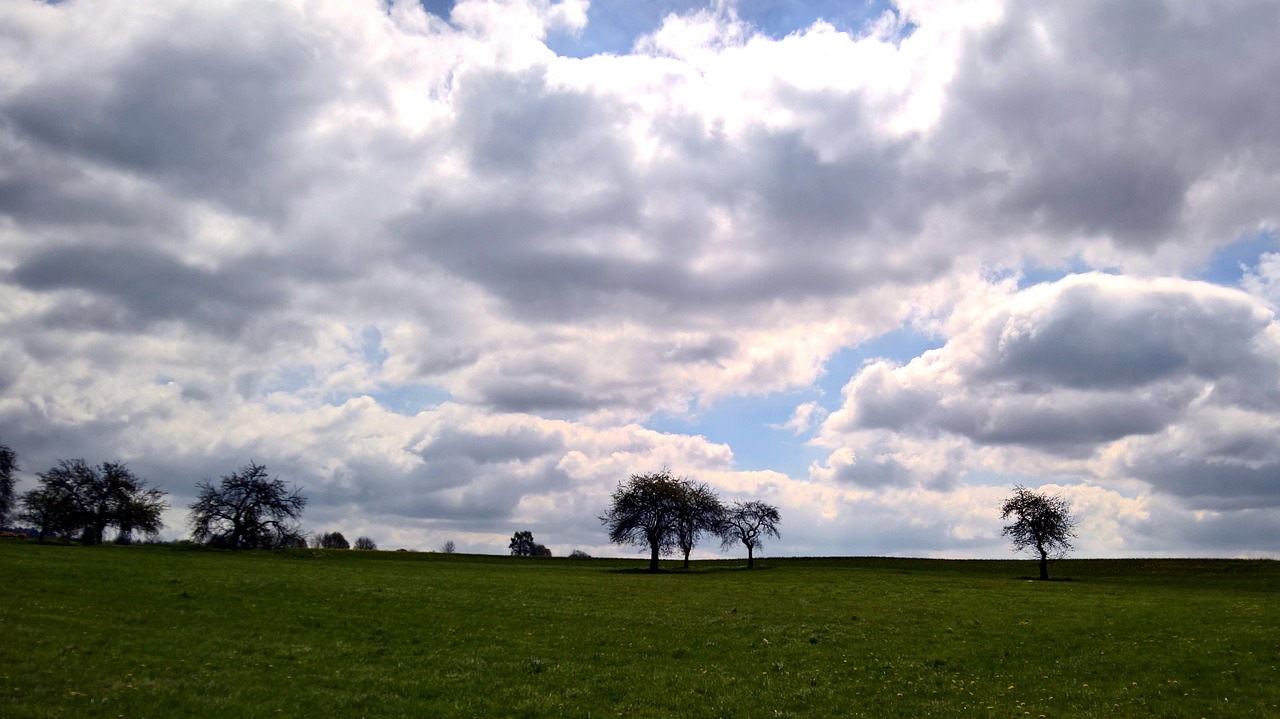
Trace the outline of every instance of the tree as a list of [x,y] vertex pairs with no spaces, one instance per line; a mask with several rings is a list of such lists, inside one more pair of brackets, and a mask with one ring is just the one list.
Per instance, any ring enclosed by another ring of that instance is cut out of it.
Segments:
[[367,551],[377,550],[377,544],[372,538],[365,536],[361,536],[356,539],[354,543],[353,548],[357,550],[369,550]]
[[635,475],[620,483],[613,493],[609,510],[598,519],[608,528],[610,541],[616,544],[626,544],[650,548],[649,571],[658,572],[660,554],[668,553],[678,545],[677,527],[685,505],[686,479],[674,477],[665,469],[659,472]]
[[21,499],[22,509],[19,513],[19,521],[33,526],[39,529],[38,541],[43,542],[46,536],[54,534],[68,534],[76,509],[67,493],[41,486],[24,493]]
[[334,532],[322,534],[320,540],[320,548],[327,549],[349,549],[350,545],[348,541],[341,532]]
[[447,540],[442,547],[441,551],[444,553],[451,554],[456,551],[456,543],[452,540]]
[[161,517],[168,504],[160,490],[150,488],[121,462],[105,462],[98,466],[90,466],[83,459],[59,460],[58,466],[38,475],[40,487],[25,494],[23,518],[40,526],[42,533],[51,532],[69,536],[79,532],[84,544],[102,544],[108,528],[117,528],[117,541],[125,543],[132,541],[132,531],[139,531],[154,536],[163,525]]
[[551,549],[544,545],[536,542],[533,547],[531,556],[536,557],[549,558],[553,556]]
[[189,521],[194,541],[234,549],[294,547],[306,543],[297,523],[308,501],[299,488],[290,489],[278,478],[269,478],[265,467],[252,462],[236,472],[222,477],[217,487],[208,479],[197,484],[197,500],[190,507]]
[[1010,537],[1015,552],[1033,547],[1039,556],[1039,579],[1048,580],[1048,560],[1061,558],[1073,548],[1071,541],[1075,536],[1076,521],[1070,514],[1070,502],[1057,495],[1038,493],[1022,486],[1016,486],[1014,494],[1001,505],[1001,519],[1006,520],[1014,516],[1014,521],[1003,528],[1002,535]]
[[121,506],[117,518],[118,535],[115,540],[117,544],[130,544],[133,540],[133,534],[136,530],[149,538],[156,538],[163,526],[161,519],[163,513],[169,506],[160,490],[144,488],[130,496]]
[[685,482],[683,501],[679,509],[675,528],[677,545],[683,554],[683,568],[688,570],[690,554],[703,533],[717,533],[724,519],[725,509],[713,489],[705,483]]
[[732,507],[726,511],[719,532],[722,539],[722,546],[727,549],[740,542],[748,549],[748,569],[754,566],[754,550],[763,548],[763,537],[768,536],[781,538],[777,528],[781,520],[777,508],[760,501],[751,501],[745,502],[735,501]]
[[14,473],[18,470],[15,453],[6,445],[0,444],[0,525],[6,525],[10,514],[16,506]]
[[513,536],[509,544],[509,549],[512,556],[518,556],[522,557],[535,556],[535,549],[536,545],[531,531],[517,531]]

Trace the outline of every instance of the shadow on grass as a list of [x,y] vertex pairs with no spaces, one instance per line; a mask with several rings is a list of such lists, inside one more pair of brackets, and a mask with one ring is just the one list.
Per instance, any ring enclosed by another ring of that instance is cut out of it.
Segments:
[[693,567],[686,569],[681,567],[671,568],[660,568],[656,571],[652,571],[645,567],[638,568],[634,567],[603,569],[604,572],[614,574],[659,575],[679,576],[684,575],[698,575],[731,572],[756,572],[769,570],[773,568],[766,565],[758,565],[752,568],[743,565],[739,566],[731,566]]

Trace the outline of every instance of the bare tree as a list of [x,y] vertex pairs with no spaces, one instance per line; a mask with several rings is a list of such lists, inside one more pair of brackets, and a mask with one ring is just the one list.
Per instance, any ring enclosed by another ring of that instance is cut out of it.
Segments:
[[736,501],[725,513],[720,529],[723,547],[727,549],[740,542],[748,549],[748,568],[754,568],[754,551],[763,548],[764,536],[781,537],[777,528],[780,522],[780,516],[776,507],[760,501],[752,501],[744,502]]
[[368,551],[377,550],[377,544],[372,538],[365,536],[361,536],[356,539],[354,543],[353,548],[357,550],[364,550]]
[[1061,558],[1073,548],[1071,541],[1075,536],[1076,520],[1071,516],[1069,501],[1057,495],[1039,493],[1022,486],[1016,486],[1013,496],[1005,500],[1001,506],[1001,519],[1006,520],[1014,516],[1014,521],[1003,528],[1002,534],[1011,538],[1015,552],[1033,547],[1039,558],[1039,579],[1048,580],[1048,560]]
[[456,543],[452,540],[447,540],[443,545],[441,551],[444,553],[450,554],[455,553],[456,549]]
[[615,489],[609,510],[598,519],[608,528],[610,541],[616,544],[626,544],[650,548],[649,571],[658,572],[660,554],[669,553],[678,545],[677,527],[685,501],[685,479],[674,477],[665,469],[659,472],[631,476]]
[[725,509],[713,489],[705,483],[685,481],[683,489],[684,493],[683,501],[678,513],[675,529],[677,545],[683,554],[683,568],[688,570],[690,555],[702,535],[708,533],[717,533],[724,519]]
[[307,501],[298,488],[289,489],[281,480],[269,478],[265,467],[252,462],[236,472],[222,477],[217,487],[208,479],[197,484],[198,498],[191,506],[189,520],[195,541],[235,549],[291,547],[305,544],[298,522]]

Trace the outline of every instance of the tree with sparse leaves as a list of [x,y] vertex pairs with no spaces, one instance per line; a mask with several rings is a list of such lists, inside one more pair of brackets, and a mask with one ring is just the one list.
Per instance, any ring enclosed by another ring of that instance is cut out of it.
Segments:
[[43,542],[46,537],[60,534],[69,536],[77,510],[69,494],[43,485],[23,494],[21,501],[22,508],[18,514],[19,521],[32,526],[38,530],[38,541]]
[[277,478],[270,478],[265,467],[252,462],[237,472],[224,476],[217,485],[206,479],[197,484],[197,501],[191,505],[189,519],[194,541],[232,549],[276,548],[306,546],[298,522],[308,501],[299,488],[290,488]]
[[721,527],[725,514],[725,509],[718,496],[710,486],[704,483],[685,480],[683,488],[684,492],[683,501],[679,509],[675,525],[676,543],[683,555],[683,569],[689,569],[690,554],[703,534],[715,534]]
[[84,544],[102,544],[110,527],[117,530],[116,542],[129,543],[135,530],[152,537],[163,527],[162,514],[169,506],[160,490],[151,488],[122,463],[105,462],[97,466],[88,465],[83,459],[59,460],[58,465],[38,475],[39,487],[24,494],[22,518],[40,527],[42,539],[48,532],[70,537],[78,533]]
[[634,475],[619,484],[612,495],[610,509],[598,519],[608,528],[610,542],[648,547],[650,554],[649,571],[659,571],[659,555],[668,553],[678,546],[678,525],[685,506],[687,492],[685,479],[672,476],[666,469],[659,472]]
[[365,536],[361,536],[356,539],[352,547],[357,550],[364,550],[368,551],[377,550],[377,544],[372,538]]
[[442,547],[441,550],[443,553],[450,554],[455,553],[456,549],[456,543],[452,540],[447,540]]
[[1060,559],[1073,548],[1071,541],[1075,536],[1076,520],[1070,515],[1070,501],[1057,495],[1036,492],[1022,486],[1017,486],[1012,496],[1005,500],[1001,506],[1001,520],[1008,520],[1011,516],[1015,520],[1003,528],[1002,534],[1012,540],[1014,552],[1033,548],[1039,559],[1039,580],[1049,580],[1048,565],[1049,559]]
[[5,525],[16,505],[14,472],[18,471],[16,455],[8,446],[0,444],[0,526]]
[[763,548],[763,538],[769,536],[780,538],[778,527],[780,523],[780,516],[777,508],[761,501],[736,502],[726,510],[719,531],[722,541],[722,546],[727,549],[741,542],[748,549],[748,568],[754,568],[754,551]]

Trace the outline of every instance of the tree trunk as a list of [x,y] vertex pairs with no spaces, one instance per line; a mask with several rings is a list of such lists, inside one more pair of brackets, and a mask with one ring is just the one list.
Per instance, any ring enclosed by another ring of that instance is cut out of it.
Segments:
[[689,567],[689,563],[690,551],[685,551],[684,556],[683,569],[688,571]]
[[659,548],[658,543],[655,542],[651,544],[651,554],[649,568],[650,572],[659,572]]
[[1039,580],[1048,580],[1049,578],[1047,568],[1047,554],[1043,547],[1038,547],[1040,555],[1039,568]]
[[748,568],[750,569],[754,567],[753,558],[753,547],[749,544],[747,545],[748,551]]

